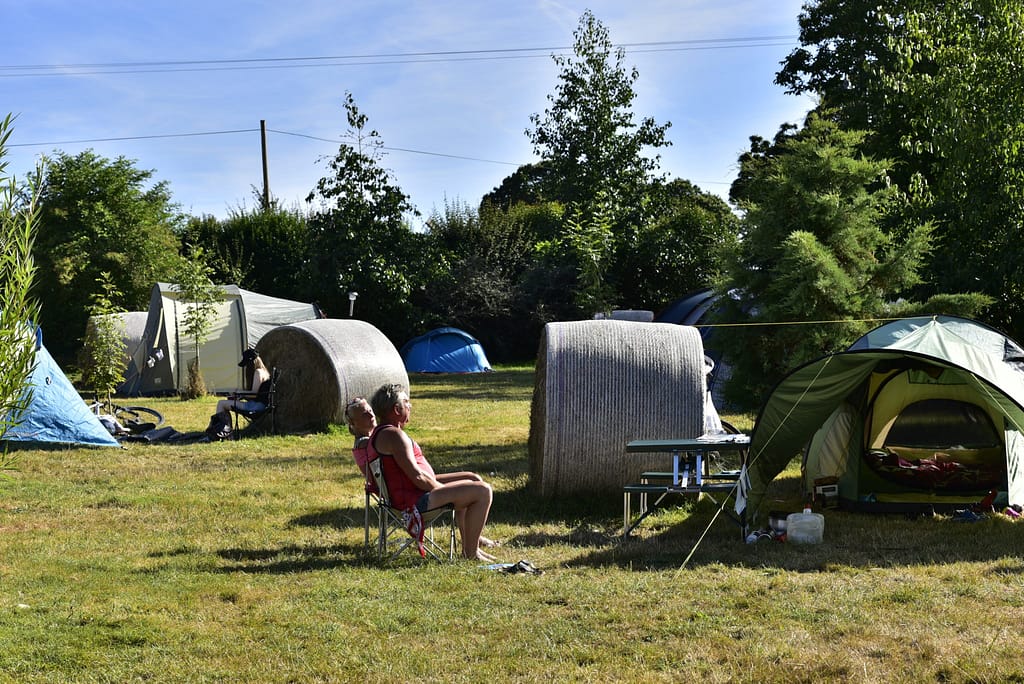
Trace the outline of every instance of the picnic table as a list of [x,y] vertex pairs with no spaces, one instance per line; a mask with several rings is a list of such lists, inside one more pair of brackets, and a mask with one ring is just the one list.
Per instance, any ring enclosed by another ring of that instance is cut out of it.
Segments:
[[[717,434],[691,438],[644,440],[632,440],[626,446],[626,453],[665,453],[671,455],[672,471],[644,472],[639,483],[624,484],[624,517],[623,536],[627,537],[646,517],[657,510],[670,496],[708,494],[717,504],[720,497],[727,499],[735,496],[750,442],[749,436],[741,434]],[[712,472],[710,452],[735,451],[740,454],[741,469]],[[635,518],[632,509],[632,500],[635,495],[639,501],[639,510]],[[741,515],[730,515],[740,526],[742,533],[745,522]]]

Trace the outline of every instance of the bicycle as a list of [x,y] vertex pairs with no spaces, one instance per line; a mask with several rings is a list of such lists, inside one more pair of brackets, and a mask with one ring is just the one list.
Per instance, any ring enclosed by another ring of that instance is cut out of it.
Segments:
[[112,403],[107,403],[97,399],[87,404],[90,411],[97,416],[112,416],[117,423],[129,432],[134,434],[158,427],[164,423],[164,417],[160,412],[152,408],[140,406],[122,406]]

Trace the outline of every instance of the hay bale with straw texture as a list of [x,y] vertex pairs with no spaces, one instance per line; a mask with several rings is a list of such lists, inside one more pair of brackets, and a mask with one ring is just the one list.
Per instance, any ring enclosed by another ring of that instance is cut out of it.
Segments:
[[268,332],[258,343],[257,348],[266,366],[281,370],[277,388],[277,428],[284,433],[324,429],[329,423],[344,424],[344,407],[355,396],[370,397],[383,383],[409,384],[408,376],[398,351],[382,332],[372,325],[361,320],[321,319],[277,327]]
[[541,339],[536,368],[529,443],[531,485],[546,495],[612,491],[637,480],[644,470],[664,470],[669,465],[666,454],[625,454],[626,442],[637,439],[693,438],[703,433],[704,355],[701,337],[695,328],[670,324],[601,320],[547,324]]

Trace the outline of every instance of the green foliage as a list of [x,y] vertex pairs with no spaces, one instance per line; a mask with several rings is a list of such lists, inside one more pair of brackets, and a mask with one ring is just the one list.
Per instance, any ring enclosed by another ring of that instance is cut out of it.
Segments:
[[702,191],[687,181],[676,179],[668,183],[656,181],[648,187],[645,212],[650,219],[616,233],[615,258],[610,265],[610,279],[618,293],[617,301],[639,308],[660,310],[684,294],[707,287],[721,275],[725,261],[738,247],[739,219],[720,197]]
[[[664,135],[670,124],[657,125],[650,116],[635,124],[632,105],[636,95],[633,87],[639,75],[636,68],[628,69],[624,64],[625,50],[613,46],[607,28],[589,11],[585,11],[574,34],[574,56],[557,56],[552,57],[561,70],[559,83],[554,94],[548,96],[550,105],[543,115],[535,114],[529,118],[534,127],[526,132],[542,161],[544,198],[585,205],[596,202],[600,205],[599,192],[617,198],[623,214],[632,212],[658,165],[659,156],[646,154],[649,148],[655,149],[669,145]],[[617,223],[622,216],[616,212],[612,221]]]
[[1024,97],[1020,76],[1024,71],[1024,8],[1015,0],[990,0],[938,4],[907,0],[908,10],[898,23],[889,17],[889,49],[899,58],[874,70],[890,98],[886,104],[903,108],[908,113],[901,143],[904,156],[914,159],[923,179],[920,201],[924,211],[942,225],[940,250],[932,262],[937,292],[979,289],[998,300],[989,317],[993,322],[1018,334],[1024,331],[1024,245],[1021,240],[1024,217]]
[[120,157],[112,161],[87,151],[72,156],[59,152],[47,162],[39,197],[40,217],[34,255],[40,268],[35,290],[41,305],[41,320],[51,354],[71,358],[86,327],[89,305],[99,273],[110,273],[113,285],[124,294],[124,305],[130,310],[145,310],[154,283],[169,280],[177,267],[179,242],[175,232],[181,220],[165,182],[146,187],[154,172],[136,169],[133,161]]
[[[31,401],[32,392],[28,382],[34,366],[37,340],[33,326],[38,314],[38,305],[30,295],[37,269],[32,256],[32,247],[38,220],[38,186],[32,185],[22,191],[14,177],[7,177],[6,146],[12,131],[12,117],[8,114],[0,123],[0,441],[9,430],[20,422],[21,413]],[[6,459],[0,459],[0,466],[8,466]]]
[[315,289],[310,287],[306,272],[306,265],[310,256],[310,231],[304,214],[297,209],[285,210],[273,203],[269,209],[252,209],[238,208],[231,211],[227,219],[219,221],[212,217],[193,218],[188,221],[183,240],[189,244],[203,247],[215,282],[232,283],[257,292],[294,300],[316,299],[318,295]]
[[205,395],[206,391],[201,372],[200,347],[208,339],[216,311],[216,303],[222,300],[223,296],[221,288],[214,284],[210,277],[212,270],[206,263],[206,255],[202,247],[193,247],[188,258],[183,260],[175,275],[179,298],[185,308],[181,318],[183,333],[194,342],[195,357],[188,364],[189,381],[181,396],[186,399],[194,399]]
[[517,168],[515,172],[504,179],[501,184],[483,197],[481,203],[481,210],[487,205],[505,210],[509,210],[518,204],[537,205],[545,202],[550,173],[548,162],[543,161],[538,163],[525,164]]
[[606,280],[606,273],[614,251],[613,235],[607,202],[602,191],[597,196],[589,211],[578,205],[571,208],[559,237],[553,240],[540,242],[536,246],[539,255],[550,262],[572,270],[575,276],[574,282],[570,290],[572,304],[577,317],[590,318],[594,313],[610,311],[614,295]]
[[90,317],[83,347],[83,356],[82,377],[85,384],[93,389],[97,397],[110,404],[111,394],[124,378],[127,354],[124,338],[124,322],[119,316],[125,309],[116,303],[122,296],[113,283],[110,274],[103,272],[97,280],[98,291],[93,294],[92,301],[88,311]]
[[917,221],[931,221],[935,226],[935,250],[926,267],[931,278],[916,289],[923,296],[979,289],[999,303],[987,312],[987,320],[1018,337],[1024,334],[1023,247],[1019,238],[1024,219],[1024,154],[1020,142],[1024,133],[1024,96],[1019,75],[1024,69],[1024,11],[1017,0],[979,0],[941,4],[928,0],[819,0],[805,4],[800,20],[802,47],[791,53],[777,79],[793,93],[815,92],[844,127],[870,129],[864,150],[895,161],[891,177],[915,201],[904,210]]
[[[866,159],[857,152],[864,133],[843,130],[826,118],[811,114],[803,130],[781,143],[782,153],[760,161],[745,190],[744,242],[718,289],[734,295],[723,298],[722,319],[731,323],[746,322],[757,326],[733,329],[719,338],[723,353],[735,362],[729,397],[741,406],[757,405],[764,394],[790,369],[813,358],[845,348],[869,326],[863,319],[884,317],[889,311],[889,302],[919,282],[918,271],[930,248],[931,226],[909,226],[897,232],[885,232],[882,227],[889,216],[903,208],[902,195],[887,182],[888,162]],[[815,325],[786,325],[797,322],[819,322]]]

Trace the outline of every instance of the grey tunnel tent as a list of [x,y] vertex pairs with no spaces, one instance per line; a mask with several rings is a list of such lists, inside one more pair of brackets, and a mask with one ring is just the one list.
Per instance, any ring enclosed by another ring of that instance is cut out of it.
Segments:
[[948,509],[978,501],[990,488],[1005,492],[1007,503],[1024,503],[1024,373],[1019,365],[1024,353],[1012,339],[975,321],[952,317],[904,319],[871,332],[846,351],[820,358],[791,371],[774,389],[761,409],[750,442],[748,517],[755,524],[765,516],[765,496],[768,485],[798,453],[803,453],[803,492],[812,493],[815,480],[835,479],[843,507],[869,511]]
[[[231,285],[221,286],[223,298],[217,305],[210,336],[200,347],[201,370],[208,390],[215,393],[230,392],[242,386],[243,374],[237,363],[246,348],[255,346],[266,333],[279,326],[322,318],[315,304],[298,302],[259,294]],[[131,355],[125,381],[117,392],[127,396],[173,394],[186,384],[188,364],[196,355],[192,341],[185,336],[183,318],[188,305],[179,299],[176,285],[159,283],[153,288],[143,337],[137,346],[129,351]]]

